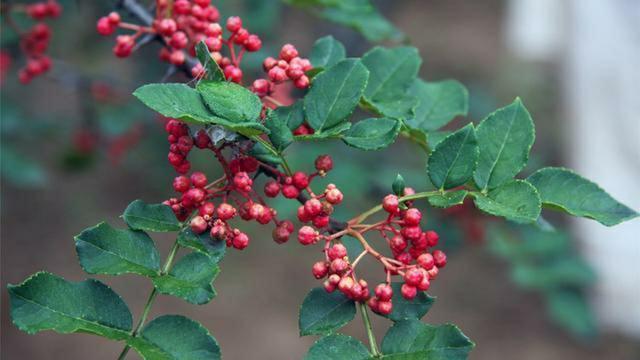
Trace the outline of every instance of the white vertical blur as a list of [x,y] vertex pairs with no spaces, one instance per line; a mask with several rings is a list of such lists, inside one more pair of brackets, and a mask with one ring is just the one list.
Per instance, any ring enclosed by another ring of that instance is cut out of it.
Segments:
[[[540,60],[540,56],[554,55],[552,49],[540,50],[540,43],[564,44],[563,52],[556,59],[562,66],[562,78],[567,122],[563,126],[570,164],[577,172],[598,183],[616,198],[634,209],[640,209],[640,0],[577,0],[557,1],[555,6],[546,1],[530,0],[511,0],[511,8],[521,8],[508,13],[526,17],[525,10],[541,6],[530,3],[544,3],[550,6],[547,10],[538,9],[527,16],[539,17],[521,23],[508,21],[515,29],[519,26],[546,26],[550,19],[564,19],[564,32],[558,34],[559,40],[531,40],[533,51],[522,50],[534,33],[532,29],[523,30],[507,29],[516,33],[530,34],[517,39],[511,36],[509,46],[522,56],[532,52],[532,60]],[[599,276],[595,285],[594,303],[602,326],[640,337],[640,219],[609,228],[589,220],[578,219],[574,221],[576,235],[582,242],[582,249]],[[548,15],[554,11],[564,12],[564,14]],[[547,31],[541,31],[544,36],[551,36]],[[557,3],[563,3],[564,8],[559,8]]]

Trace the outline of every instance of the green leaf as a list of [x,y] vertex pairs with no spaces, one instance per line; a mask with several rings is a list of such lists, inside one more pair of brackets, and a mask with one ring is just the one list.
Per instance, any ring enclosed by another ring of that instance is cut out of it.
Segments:
[[596,184],[567,169],[549,167],[538,170],[527,179],[532,185],[536,187],[544,204],[556,209],[560,209],[572,215],[593,219],[607,226],[612,226],[637,217],[638,213],[617,201]]
[[491,215],[504,217],[515,222],[522,223],[531,223],[536,221],[540,214],[541,208],[540,198],[537,191],[532,185],[525,181],[521,180],[514,180],[489,191],[486,195],[472,192],[476,206],[481,210]]
[[171,232],[180,230],[180,223],[169,206],[162,204],[147,204],[141,200],[136,200],[128,205],[123,214],[123,219],[131,229],[138,230],[142,230],[156,232]]
[[195,321],[179,315],[164,315],[155,319],[145,326],[141,334],[141,336],[129,339],[128,344],[132,346],[145,360],[217,360],[221,359],[220,349],[216,339],[212,337],[208,330],[199,323]]
[[[469,353],[475,345],[472,341],[461,332],[456,326],[448,324],[437,326],[428,325],[423,323],[418,320],[403,320],[395,323],[389,330],[383,339],[381,347],[382,351],[385,355],[384,359],[404,359],[447,360],[460,360],[467,359]],[[386,357],[394,353],[396,356]]]
[[563,290],[550,292],[547,297],[547,310],[554,322],[576,335],[584,337],[592,337],[596,335],[598,330],[596,321],[587,299],[584,295],[578,292]]
[[412,300],[406,300],[401,294],[401,289],[402,283],[398,282],[392,282],[393,294],[392,300],[393,306],[393,310],[390,314],[385,316],[386,317],[394,321],[413,319],[419,320],[427,313],[435,301],[435,297],[428,296],[425,292],[419,291],[416,297]]
[[475,183],[481,189],[488,189],[495,188],[510,180],[524,168],[527,162],[530,150],[535,138],[534,126],[530,115],[518,97],[513,103],[492,113],[477,126],[476,133],[479,149],[479,160],[474,176]]
[[417,97],[418,104],[415,110],[415,116],[406,122],[411,127],[425,131],[431,131],[436,130],[442,127],[458,116],[466,116],[468,111],[468,91],[462,84],[454,80],[447,80],[436,82],[426,82],[420,79],[416,79],[408,92]]
[[459,191],[445,192],[445,193],[428,197],[428,201],[432,206],[442,208],[448,208],[454,206],[463,204],[464,200],[468,193],[468,190],[457,190]]
[[53,330],[60,333],[87,333],[101,336],[115,340],[127,339],[132,328],[132,316],[127,306],[120,296],[107,286],[99,281],[91,279],[79,282],[69,282],[62,278],[47,272],[40,272],[31,276],[19,285],[8,285],[11,318],[14,324],[21,330],[31,334],[46,330]]
[[325,360],[329,359],[352,360],[367,360],[371,358],[371,355],[365,346],[358,340],[346,335],[338,334],[325,336],[314,343],[305,356],[303,360]]
[[325,9],[321,14],[325,19],[353,28],[371,42],[379,42],[385,40],[393,40],[398,41],[404,39],[404,34],[385,18],[367,1],[337,1],[332,3],[333,6]]
[[281,118],[277,113],[273,111],[269,111],[265,123],[266,127],[270,130],[269,137],[271,142],[278,151],[282,151],[292,143],[294,138],[292,133],[287,124],[287,118]]
[[315,69],[318,68],[327,68],[334,65],[346,57],[346,51],[344,45],[332,36],[328,35],[317,40],[314,44],[311,51],[310,58],[311,63]]
[[390,117],[395,119],[404,120],[410,119],[414,116],[418,101],[416,97],[406,94],[398,94],[392,98],[378,99],[372,102],[367,99],[363,99],[360,104],[363,105],[364,109],[383,116]]
[[206,70],[206,75],[205,79],[215,81],[226,81],[225,77],[221,69],[217,63],[213,58],[204,40],[201,40],[195,47],[196,55],[200,62]]
[[[257,117],[252,120],[241,122],[235,121],[215,115],[206,107],[200,94],[194,89],[184,84],[151,84],[140,87],[132,94],[150,108],[167,117],[179,119],[183,121],[202,125],[215,124],[220,125],[246,136],[249,136],[269,132],[263,125],[256,121]],[[225,104],[229,108],[222,108],[222,113],[229,113],[237,115],[236,105],[232,101]],[[207,81],[204,81],[199,84],[211,83]]]
[[169,273],[153,279],[154,286],[161,293],[176,296],[194,304],[204,304],[209,302],[216,296],[216,292],[211,284],[220,271],[216,261],[212,260],[209,256],[197,252],[193,252],[185,256],[178,261]]
[[357,59],[345,59],[315,77],[310,89],[304,100],[304,107],[309,125],[318,132],[331,128],[343,122],[350,115],[357,105],[366,86],[369,74],[365,66]]
[[362,62],[370,72],[369,81],[365,90],[364,96],[367,101],[374,104],[383,100],[396,99],[400,94],[404,94],[408,87],[413,81],[417,75],[418,70],[422,61],[416,48],[412,47],[403,47],[391,48],[375,47],[362,57]]
[[312,335],[322,335],[331,333],[345,325],[354,318],[356,311],[355,303],[339,291],[328,293],[322,288],[313,288],[307,295],[304,300],[299,312],[299,327],[301,336]]
[[556,289],[563,286],[586,286],[592,283],[596,277],[590,266],[583,260],[577,257],[570,257],[570,254],[553,261],[548,261],[541,265],[536,264],[520,263],[516,264],[512,276],[515,283],[524,288],[535,289]]
[[392,191],[393,191],[395,195],[402,196],[404,195],[404,191],[406,186],[405,181],[401,174],[397,174],[396,178],[392,184]]
[[100,274],[119,275],[125,273],[133,273],[153,277],[159,274],[160,268],[159,254],[153,241],[145,232],[126,229],[116,229],[103,222],[94,227],[85,230],[75,237],[76,249],[81,267],[89,274]]
[[[434,131],[428,133],[428,145],[432,148],[436,148],[439,143],[452,133],[451,131]],[[414,130],[417,131],[419,130]]]
[[466,126],[453,133],[440,142],[431,154],[428,160],[428,173],[433,185],[440,189],[450,189],[465,184],[473,175],[478,159],[478,148],[473,123]]
[[190,228],[186,228],[178,234],[177,243],[182,246],[190,248],[208,256],[217,264],[224,256],[226,251],[226,245],[224,241],[220,241],[212,240],[208,232],[205,232],[201,234],[195,234]]
[[388,118],[369,118],[356,123],[344,134],[343,141],[348,145],[363,150],[376,150],[384,148],[388,146],[394,142],[400,131],[402,125],[400,121]]
[[194,89],[185,84],[149,84],[138,88],[133,94],[142,102],[150,108],[167,117],[179,119],[188,122],[199,124],[217,124],[216,118],[205,106],[198,92]]
[[261,161],[271,164],[281,164],[281,159],[262,144],[256,141],[253,146],[249,152],[250,155]]
[[262,108],[262,103],[259,97],[249,90],[238,84],[232,82],[220,81],[216,82],[212,81],[202,81],[197,85],[196,89],[200,94],[206,105],[213,114],[234,123],[258,122]]
[[293,104],[289,106],[280,106],[274,110],[275,114],[286,123],[289,129],[293,131],[303,124],[305,117],[303,105],[303,100],[298,100]]

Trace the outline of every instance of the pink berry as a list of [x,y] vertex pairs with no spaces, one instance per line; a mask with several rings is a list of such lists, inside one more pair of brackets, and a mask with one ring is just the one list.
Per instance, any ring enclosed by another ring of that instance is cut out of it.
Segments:
[[315,278],[318,279],[324,278],[328,273],[328,267],[326,263],[327,262],[320,261],[315,263],[314,264],[312,268],[312,272]]
[[226,27],[230,32],[234,33],[241,29],[242,25],[242,21],[240,17],[236,16],[232,16],[227,19]]
[[391,214],[394,214],[398,211],[399,207],[399,201],[397,196],[392,194],[385,196],[382,202],[382,206],[385,211]]
[[434,262],[436,267],[441,268],[445,267],[447,262],[447,258],[445,253],[439,250],[434,250],[432,256],[433,254]]
[[236,209],[231,205],[227,203],[224,203],[220,204],[217,210],[217,214],[220,219],[224,221],[228,220],[232,218],[236,215]]
[[404,280],[408,285],[414,286],[417,286],[421,282],[423,277],[423,273],[417,268],[411,268],[405,271]]
[[410,226],[415,225],[419,225],[420,221],[421,221],[422,215],[420,211],[415,208],[411,208],[405,211],[403,218],[405,226],[406,225]]
[[208,224],[204,219],[202,216],[196,216],[190,221],[190,226],[193,232],[197,234],[201,234],[207,230]]
[[312,227],[308,226],[304,226],[298,230],[298,239],[301,244],[305,245],[309,245],[315,243],[317,240],[319,235],[318,234]]
[[332,260],[344,258],[346,255],[347,257],[347,251],[346,247],[342,244],[336,244],[329,248],[327,256]]
[[393,293],[392,287],[390,285],[382,283],[375,287],[375,294],[378,299],[382,301],[388,301],[392,299]]
[[415,298],[417,294],[417,287],[406,284],[401,285],[401,293],[402,297],[408,300],[411,300]]

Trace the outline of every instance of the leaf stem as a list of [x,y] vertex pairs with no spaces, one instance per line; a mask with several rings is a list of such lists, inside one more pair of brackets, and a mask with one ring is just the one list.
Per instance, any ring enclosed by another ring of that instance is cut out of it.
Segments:
[[[152,306],[158,293],[155,285],[149,296],[145,305],[140,319],[133,331],[132,330],[131,335],[134,339],[136,337],[146,321]],[[166,261],[160,274],[161,276],[167,273],[170,269],[176,254],[180,246],[176,239],[176,241],[171,249]],[[131,347],[128,343],[123,349],[117,359],[122,360],[126,357]]]
[[371,323],[365,303],[358,303],[366,331],[367,331],[368,338],[370,345],[372,355],[376,358],[380,357],[381,353],[379,352],[378,347],[373,331]]
[[253,136],[252,139],[261,144],[270,152],[274,155],[278,157],[282,162],[282,166],[285,171],[286,174],[290,176],[293,174],[284,156],[281,155],[283,154],[279,152],[267,141],[266,141],[259,136]]

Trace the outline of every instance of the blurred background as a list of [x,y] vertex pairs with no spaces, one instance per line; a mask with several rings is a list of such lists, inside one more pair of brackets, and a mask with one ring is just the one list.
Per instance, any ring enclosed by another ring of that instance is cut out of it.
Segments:
[[[112,41],[95,34],[95,19],[109,12],[114,1],[67,1],[62,18],[51,22],[54,37],[49,51],[55,63],[52,72],[26,86],[19,84],[16,73],[24,60],[16,56],[16,36],[2,19],[2,48],[14,57],[10,63],[3,60],[1,115],[1,254],[2,308],[1,353],[2,359],[114,359],[122,345],[89,335],[60,335],[49,331],[30,336],[10,324],[6,285],[19,283],[32,273],[44,269],[74,281],[85,278],[74,252],[73,236],[103,220],[122,227],[120,215],[129,202],[138,198],[154,204],[172,196],[173,170],[166,160],[167,144],[160,121],[129,95],[139,85],[163,80],[167,67],[156,60],[158,45],[152,44],[122,61],[111,54]],[[456,78],[469,87],[470,116],[452,122],[451,128],[475,121],[520,96],[533,116],[538,135],[528,169],[557,164],[573,168],[634,209],[640,209],[640,118],[640,69],[640,3],[636,0],[450,0],[376,1],[381,13],[405,33],[424,58],[420,76],[428,81]],[[446,211],[426,210],[428,225],[438,231],[451,260],[429,292],[439,299],[423,321],[456,323],[477,345],[470,359],[640,359],[640,242],[640,220],[608,228],[594,222],[545,215],[558,231],[552,232],[487,219],[468,206]],[[278,246],[260,228],[252,227],[252,245],[242,252],[230,251],[221,264],[222,270],[214,285],[219,295],[208,305],[196,306],[175,298],[160,296],[150,314],[179,313],[199,320],[218,339],[225,359],[300,359],[315,339],[298,337],[297,310],[308,290],[320,284],[311,276],[310,267],[320,255],[320,249],[303,248],[294,241]],[[335,156],[337,166],[326,180],[337,184],[349,199],[336,215],[347,219],[374,205],[389,189],[397,173],[401,173],[410,187],[426,188],[425,162],[415,144],[400,141],[383,152],[367,153],[348,148],[338,142],[300,144],[287,150],[293,167],[311,171],[310,159],[325,152]],[[223,16],[242,15],[247,28],[263,37],[263,51],[247,56],[245,65],[257,71],[263,56],[274,55],[283,43],[294,43],[307,56],[315,39],[330,33],[345,44],[349,55],[359,56],[373,45],[353,30],[326,21],[276,0],[215,1]],[[129,275],[117,277],[98,276],[126,299],[135,317],[140,313],[152,285],[144,279]],[[219,172],[211,158],[194,156],[193,165],[211,177]],[[390,323],[376,316],[373,323],[379,340]],[[364,340],[360,322],[354,321],[345,332]],[[157,234],[158,247],[166,254],[173,239]],[[294,213],[295,204],[276,202],[279,213]],[[374,281],[380,274],[372,272],[366,278]]]

